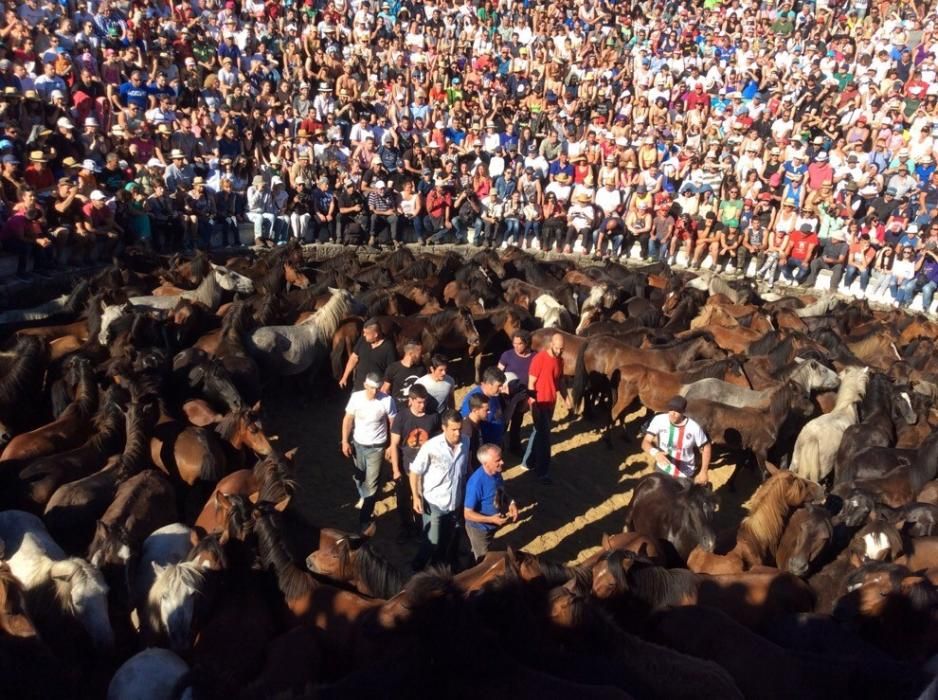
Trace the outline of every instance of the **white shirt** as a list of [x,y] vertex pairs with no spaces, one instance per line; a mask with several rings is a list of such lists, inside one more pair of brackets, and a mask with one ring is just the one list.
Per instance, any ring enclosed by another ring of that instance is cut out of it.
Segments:
[[646,428],[646,433],[654,436],[657,440],[658,449],[664,452],[670,461],[670,470],[659,468],[672,476],[679,476],[692,477],[696,469],[694,448],[700,448],[708,443],[709,439],[700,425],[687,416],[679,426],[672,425],[667,413],[662,413],[655,416]]
[[449,375],[445,375],[443,380],[439,381],[435,380],[431,374],[426,374],[415,382],[425,387],[432,398],[437,402],[438,412],[442,413],[447,407],[447,401],[452,394],[455,388],[455,382]]
[[467,470],[469,447],[469,440],[465,437],[461,438],[459,444],[453,449],[447,442],[443,433],[428,440],[422,445],[410,467],[410,473],[422,476],[422,490],[425,501],[445,512],[452,512],[457,510],[460,493]]
[[374,399],[369,400],[364,389],[352,393],[345,410],[345,414],[353,416],[354,422],[352,439],[358,444],[371,446],[387,444],[389,422],[397,414],[396,405],[393,398],[386,394],[378,391]]

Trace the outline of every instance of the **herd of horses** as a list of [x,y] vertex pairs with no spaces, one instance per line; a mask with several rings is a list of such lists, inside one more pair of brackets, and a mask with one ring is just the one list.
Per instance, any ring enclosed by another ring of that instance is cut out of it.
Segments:
[[[903,313],[804,295],[765,300],[745,281],[610,263],[580,269],[570,260],[541,260],[520,249],[463,254],[402,249],[370,261],[351,251],[311,263],[294,245],[229,259],[163,258],[136,251],[59,297],[0,315],[0,676],[9,697],[127,698],[404,697],[506,697],[659,698],[918,697],[932,685],[938,638],[938,369],[932,351],[938,325]],[[537,350],[556,332],[565,334],[565,365],[577,403],[614,449],[618,424],[632,441],[634,408],[658,411],[679,392],[736,474],[751,467],[760,478],[744,516],[730,528],[718,528],[720,500],[711,488],[652,473],[638,479],[619,533],[605,536],[597,552],[572,567],[515,549],[491,552],[469,570],[399,571],[365,533],[348,533],[329,527],[329,513],[300,512],[295,450],[280,450],[262,422],[262,399],[331,392],[366,318],[376,317],[393,344],[420,339],[425,353],[463,358],[474,376],[509,346],[513,332],[530,330]]]

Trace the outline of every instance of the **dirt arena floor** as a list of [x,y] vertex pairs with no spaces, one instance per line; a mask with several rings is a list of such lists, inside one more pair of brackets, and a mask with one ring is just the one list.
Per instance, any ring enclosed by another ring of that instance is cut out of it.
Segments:
[[[521,458],[506,452],[504,477],[507,489],[518,502],[522,512],[518,522],[506,526],[497,534],[494,549],[517,548],[560,562],[575,563],[597,551],[603,534],[621,532],[624,512],[638,478],[652,470],[650,458],[640,452],[638,432],[643,421],[641,412],[631,415],[627,441],[622,427],[615,430],[611,450],[601,438],[595,425],[578,418],[571,421],[564,406],[558,405],[555,416],[552,474],[554,484],[546,486],[518,465]],[[340,425],[347,394],[335,389],[299,402],[281,390],[264,401],[264,425],[268,434],[279,435],[279,450],[298,448],[296,459],[299,488],[293,504],[310,523],[352,531],[357,530],[356,491],[351,478],[351,462],[340,453]],[[406,570],[416,550],[416,542],[397,543],[398,521],[389,465],[385,464],[383,491],[376,508],[377,530],[373,545],[401,570]],[[743,504],[756,486],[755,475],[748,469],[737,478],[735,494],[723,486],[736,466],[724,462],[723,455],[716,454],[710,477],[720,496],[717,528],[738,524]],[[457,392],[457,405],[469,387],[463,384]],[[521,435],[526,442],[530,427],[527,421]],[[452,366],[454,376],[462,376],[457,361]]]

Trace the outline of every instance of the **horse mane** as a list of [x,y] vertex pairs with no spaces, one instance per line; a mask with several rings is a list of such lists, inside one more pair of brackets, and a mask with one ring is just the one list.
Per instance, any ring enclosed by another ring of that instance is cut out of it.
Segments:
[[50,574],[53,585],[52,593],[55,601],[59,608],[70,615],[78,615],[71,595],[72,588],[85,587],[94,593],[107,596],[109,589],[99,571],[82,558],[73,557],[54,562],[50,570]]
[[714,336],[709,331],[703,330],[694,330],[681,337],[668,342],[656,345],[652,349],[659,350],[680,347],[698,339],[703,339],[709,342],[714,342]]
[[230,441],[234,436],[241,422],[246,416],[249,421],[251,419],[252,409],[248,407],[243,407],[228,412],[216,426],[215,431],[223,440]]
[[87,279],[82,279],[71,291],[66,300],[62,312],[78,316],[86,304],[90,296],[91,292],[90,285]]
[[161,597],[164,592],[181,586],[198,591],[204,583],[205,576],[196,563],[191,561],[180,561],[182,562],[168,564],[151,585],[148,598],[152,601]]
[[756,547],[759,554],[770,552],[776,547],[783,533],[790,507],[787,503],[786,496],[788,489],[797,482],[797,477],[790,472],[780,472],[771,477],[758,488],[750,500],[749,513],[740,524],[737,539],[744,538]]
[[42,339],[36,336],[23,335],[17,338],[13,351],[17,359],[13,365],[0,376],[0,406],[13,405],[18,401],[34,395],[39,391],[48,360],[48,347]]
[[637,598],[653,609],[669,605],[678,605],[686,598],[696,593],[697,585],[697,575],[684,569],[668,569],[655,565],[648,560],[636,559],[626,573],[629,591]]
[[273,513],[262,508],[254,522],[254,530],[258,540],[258,549],[265,567],[273,568],[281,592],[287,600],[296,600],[310,593],[318,584],[311,575],[296,565],[283,541],[282,534],[273,521]]
[[192,259],[190,262],[190,269],[193,275],[197,279],[196,285],[198,286],[209,274],[211,270],[209,257],[205,252],[199,251]]
[[296,490],[297,482],[285,474],[285,470],[281,470],[278,465],[273,472],[268,471],[266,477],[261,483],[258,498],[259,502],[273,503],[278,503],[286,498],[291,497]]
[[[407,578],[371,546],[370,542],[365,542],[355,550],[354,559],[358,577],[374,597],[388,599],[399,593],[407,582]],[[352,553],[350,543],[345,540],[346,556],[351,557]]]
[[314,328],[316,342],[330,345],[334,334],[341,322],[348,316],[353,300],[350,294],[345,290],[335,290],[328,302],[300,325]]
[[786,416],[790,406],[793,392],[797,390],[792,388],[792,384],[786,381],[768,396],[768,415],[782,420]]
[[287,262],[281,258],[276,260],[271,260],[267,271],[258,279],[254,280],[255,288],[261,295],[268,296],[277,294],[283,287],[285,283],[285,271],[284,266]]
[[697,363],[692,367],[684,371],[683,383],[686,384],[708,378],[716,378],[721,379],[727,368],[736,365],[738,368],[742,366],[740,359],[735,356],[731,357]]
[[779,332],[773,330],[767,332],[761,337],[749,345],[747,351],[750,356],[754,356],[769,355],[775,365],[773,352],[784,346],[784,355],[787,356],[791,346],[791,341],[788,336],[781,340]]
[[861,400],[865,394],[868,383],[868,379],[869,375],[863,369],[855,368],[847,368],[841,380],[841,384],[837,394],[834,410],[857,402]]

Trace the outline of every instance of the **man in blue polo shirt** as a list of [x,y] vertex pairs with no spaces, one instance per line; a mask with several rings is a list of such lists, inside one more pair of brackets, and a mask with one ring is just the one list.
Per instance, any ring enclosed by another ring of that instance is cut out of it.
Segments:
[[489,367],[483,373],[481,383],[466,394],[460,408],[460,413],[465,419],[469,415],[471,408],[469,404],[471,395],[480,394],[488,400],[489,408],[485,419],[481,425],[481,438],[484,443],[491,443],[501,446],[506,428],[506,420],[502,398],[502,388],[507,382],[505,373],[497,367]]
[[122,84],[119,89],[119,98],[120,106],[126,107],[132,104],[137,106],[142,110],[146,110],[149,105],[149,92],[147,87],[143,81],[140,71],[132,71],[129,82]]
[[517,522],[518,510],[515,501],[508,498],[504,491],[502,474],[503,462],[501,449],[497,445],[486,443],[479,448],[476,455],[480,465],[469,478],[466,485],[464,501],[464,515],[466,531],[473,553],[477,561],[484,557],[488,550],[498,528],[510,521]]

